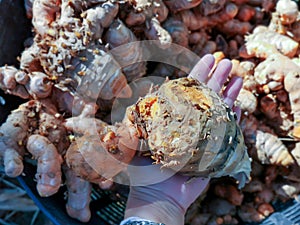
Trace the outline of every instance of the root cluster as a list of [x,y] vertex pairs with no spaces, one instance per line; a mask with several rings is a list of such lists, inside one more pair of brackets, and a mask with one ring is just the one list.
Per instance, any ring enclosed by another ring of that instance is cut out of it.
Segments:
[[[37,188],[41,196],[48,196],[56,193],[63,182],[68,188],[67,212],[70,216],[84,222],[90,219],[89,203],[92,183],[104,188],[110,188],[116,175],[123,170],[134,155],[141,138],[147,139],[153,129],[160,129],[155,122],[146,124],[155,104],[153,96],[144,101],[139,101],[121,123],[111,124],[109,118],[115,98],[129,98],[133,93],[128,83],[149,75],[172,79],[186,77],[186,72],[167,64],[143,62],[147,49],[141,48],[137,41],[156,40],[157,47],[167,52],[171,42],[184,47],[201,57],[208,53],[214,54],[217,62],[225,57],[232,60],[233,66],[230,77],[239,76],[243,78],[244,84],[236,103],[242,110],[240,125],[251,161],[251,181],[240,190],[237,183],[230,177],[212,179],[209,190],[191,206],[186,216],[186,224],[237,224],[241,222],[260,222],[274,212],[273,203],[277,201],[286,201],[297,196],[300,191],[300,90],[300,61],[299,57],[300,25],[300,13],[296,2],[291,0],[129,0],[122,1],[114,0],[46,0],[27,0],[26,4],[27,16],[32,19],[33,37],[27,42],[32,44],[20,54],[20,66],[0,65],[0,88],[8,94],[17,96],[28,101],[12,112],[0,129],[0,154],[7,175],[13,177],[22,174],[24,158],[31,157],[37,160]],[[153,159],[165,167],[177,167],[180,153],[175,152],[175,160],[168,160],[164,152],[155,148],[164,143],[157,144],[158,139],[152,138]],[[179,65],[184,65],[187,60],[184,53],[179,52],[174,56]],[[66,182],[60,178],[65,174]],[[114,163],[114,169],[107,170]],[[140,117],[135,117],[138,110]],[[178,135],[175,131],[171,135]],[[142,109],[148,112],[141,113]]]

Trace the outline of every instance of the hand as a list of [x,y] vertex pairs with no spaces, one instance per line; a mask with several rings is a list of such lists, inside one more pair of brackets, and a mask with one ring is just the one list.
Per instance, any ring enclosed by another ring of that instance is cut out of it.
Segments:
[[[125,213],[125,218],[132,217],[138,217],[165,224],[180,225],[184,225],[184,216],[188,208],[199,196],[204,190],[209,182],[209,178],[196,178],[189,180],[189,177],[183,176],[167,169],[161,170],[159,165],[153,165],[151,160],[147,158],[136,156],[132,162],[128,167],[131,185]],[[214,57],[211,55],[206,55],[198,62],[191,72],[189,76],[207,84],[210,88],[216,92],[220,92],[230,72],[232,65],[230,61],[226,59],[220,61],[214,72],[209,76],[214,65]],[[231,108],[242,86],[242,78],[232,78],[223,92],[224,100]]]

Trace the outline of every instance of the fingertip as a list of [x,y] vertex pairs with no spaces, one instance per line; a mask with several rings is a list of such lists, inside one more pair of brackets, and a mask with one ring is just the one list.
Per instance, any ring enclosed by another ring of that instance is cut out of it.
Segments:
[[194,67],[190,73],[188,77],[191,78],[198,80],[200,82],[204,82],[207,78],[210,72],[214,65],[215,61],[215,59],[213,55],[211,54],[207,54],[201,58]]
[[231,108],[233,106],[234,102],[236,99],[242,87],[243,83],[243,79],[240,77],[236,76],[231,79],[229,83],[225,89],[223,93],[224,100],[227,105]]
[[232,61],[226,58],[225,58],[221,60],[218,65],[223,66],[227,68],[230,68],[231,71],[232,65]]
[[207,86],[209,87],[214,91],[218,93],[222,88],[229,75],[232,68],[232,62],[228,59],[222,59],[217,65],[217,66],[214,72],[209,80],[208,79]]

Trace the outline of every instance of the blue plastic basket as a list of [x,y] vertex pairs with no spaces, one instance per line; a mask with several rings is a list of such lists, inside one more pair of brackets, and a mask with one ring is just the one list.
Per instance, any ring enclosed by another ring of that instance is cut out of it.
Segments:
[[92,214],[92,217],[90,221],[86,223],[82,223],[68,216],[65,207],[66,202],[65,197],[66,187],[62,186],[59,191],[59,192],[52,196],[48,197],[40,197],[36,190],[36,183],[33,178],[36,172],[36,167],[32,165],[27,163],[24,167],[24,175],[22,175],[17,178],[20,183],[30,197],[36,204],[43,213],[51,220],[54,225],[84,225],[82,224],[91,225],[115,225],[120,223],[123,218],[125,207],[127,195],[126,187],[122,187],[123,193],[119,193],[115,191],[105,191],[95,186],[93,188],[91,197],[92,199],[90,206]]
[[[56,225],[84,225],[82,224],[91,225],[114,225],[119,224],[123,217],[128,192],[127,191],[120,193],[113,191],[104,191],[94,186],[92,193],[92,199],[91,203],[92,219],[87,223],[82,223],[69,217],[66,212],[65,207],[66,200],[64,199],[65,187],[61,188],[58,193],[53,196],[45,198],[39,196],[36,190],[36,183],[33,179],[36,169],[35,167],[26,163],[24,171],[25,176],[19,176],[18,179],[20,183],[29,195],[45,215]],[[278,201],[273,205],[276,212],[260,223],[246,224],[249,225],[300,225],[300,200],[292,199],[284,203]],[[123,187],[122,191],[127,189]]]

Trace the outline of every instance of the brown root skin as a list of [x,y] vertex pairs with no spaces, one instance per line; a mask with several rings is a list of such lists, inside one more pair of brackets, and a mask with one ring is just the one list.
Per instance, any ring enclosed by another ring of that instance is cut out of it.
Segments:
[[214,188],[214,194],[218,196],[219,197],[223,198],[230,202],[232,204],[238,206],[242,205],[242,204],[244,197],[243,193],[235,186],[233,185],[216,185]]
[[92,186],[88,181],[84,180],[77,176],[76,175],[71,169],[64,165],[63,169],[65,176],[66,180],[66,184],[68,192],[67,195],[68,199],[67,201],[66,208],[68,215],[82,222],[87,222],[90,220],[91,216],[91,212],[89,206],[91,200],[91,196]]
[[83,118],[79,117],[72,117],[67,119],[66,120],[64,124],[64,125],[68,131],[72,131],[71,132],[76,134],[95,135],[101,134],[101,135],[105,132],[107,132],[108,124],[99,119],[86,117]]
[[12,66],[4,66],[0,68],[0,88],[6,92],[13,95],[18,96],[24,99],[40,99],[49,97],[52,91],[53,83],[49,79],[47,75],[41,72],[36,72],[28,73],[22,70],[19,70]]
[[251,56],[255,56],[259,58],[267,58],[267,57],[277,53],[277,52],[281,53],[286,56],[292,57],[296,54],[299,44],[295,41],[287,36],[282,35],[274,31],[269,30],[267,27],[261,26],[257,26],[254,30],[252,34],[246,36],[246,45],[245,43],[247,54]]
[[31,129],[35,129],[36,124],[34,118],[30,117],[32,111],[32,106],[30,102],[23,104],[17,109],[11,112],[6,121],[0,128],[0,155],[3,157],[5,169],[6,174],[11,177],[15,177],[21,174],[23,170],[23,157],[25,153],[25,146],[29,133],[27,132]]
[[[248,178],[250,171],[250,161],[246,152],[243,139],[240,131],[236,124],[233,114],[218,95],[202,83],[189,78],[178,78],[180,79],[168,80],[155,91],[138,100],[136,104],[128,107],[127,112],[128,120],[134,124],[136,129],[137,137],[147,140],[155,163],[160,164],[162,169],[169,168],[189,176],[204,176],[217,177],[229,175],[236,177],[240,181],[239,186],[242,187]],[[232,145],[233,151],[220,150]],[[214,127],[214,124],[218,127],[216,131]],[[224,132],[220,131],[221,126]],[[214,148],[214,152],[209,150]],[[243,166],[239,163],[243,161]]]
[[196,7],[198,5],[203,1],[201,0],[166,0],[164,2],[170,10],[171,12],[176,13],[180,11]]
[[284,166],[288,166],[294,164],[295,162],[291,154],[286,147],[272,129],[264,124],[258,121],[253,115],[249,115],[248,117],[244,116],[241,120],[240,124],[245,138],[245,142],[249,148],[248,151],[251,157],[257,160],[263,164],[280,165]]
[[36,71],[43,71],[40,60],[39,59],[39,53],[40,49],[35,41],[33,44],[22,52],[20,60],[20,69],[28,73]]
[[249,203],[251,204],[247,203],[249,204],[244,204],[240,207],[238,211],[238,216],[243,220],[241,221],[248,222],[259,222],[266,218],[256,210],[253,204]]
[[47,29],[49,28],[49,24],[51,24],[56,18],[56,14],[59,12],[60,8],[58,4],[56,4],[60,1],[53,0],[47,1],[49,0],[36,0],[33,2],[32,11],[33,15],[32,22],[37,33],[43,36],[43,35],[47,33]]
[[[128,130],[128,126],[121,125],[111,126],[99,120],[96,120],[92,118],[82,119],[83,123],[77,123],[76,127],[72,127],[73,131],[83,131],[84,136],[76,138],[74,142],[70,146],[66,154],[66,161],[69,167],[79,176],[93,183],[97,183],[99,186],[104,185],[104,181],[112,178],[127,167],[128,163],[132,160],[138,145],[138,139],[134,137],[135,134],[134,129]],[[89,132],[84,131],[87,125],[90,126],[97,126],[94,130],[89,127]],[[67,128],[72,126],[72,119],[69,119],[66,124]]]
[[149,28],[144,30],[146,38],[150,40],[159,40],[163,48],[165,46],[167,47],[171,42],[172,44],[172,38],[168,31],[162,27],[160,23],[156,18],[152,18],[149,22]]
[[115,59],[122,68],[122,70],[128,81],[131,81],[140,77],[144,76],[146,72],[146,66],[145,62],[139,62],[143,55],[143,51],[142,50],[137,43],[133,44],[129,44],[132,42],[136,42],[138,40],[134,33],[119,19],[115,19],[112,23],[106,33],[105,39],[111,49],[121,46],[119,49],[111,51],[112,54]]
[[[60,185],[61,174],[56,170],[60,170],[60,164],[62,163],[62,159],[59,153],[64,153],[68,145],[68,140],[66,140],[66,130],[61,124],[61,118],[59,114],[56,114],[56,109],[51,102],[45,100],[43,101],[31,100],[21,105],[9,115],[7,121],[0,127],[0,133],[3,134],[0,138],[1,156],[3,156],[6,174],[13,177],[20,175],[23,170],[23,157],[25,153],[25,146],[39,162],[37,174],[38,186],[39,193],[43,196],[48,196],[56,192]],[[55,178],[56,176],[60,178]]]
[[27,149],[33,156],[38,161],[36,178],[37,180],[37,190],[40,196],[45,197],[53,195],[57,192],[61,185],[61,165],[63,161],[62,157],[59,154],[56,148],[46,137],[39,135],[31,135],[28,139],[26,147]]
[[163,24],[163,28],[167,30],[171,36],[172,40],[172,43],[174,43],[182,46],[188,48],[188,42],[189,44],[188,37],[188,29],[182,21],[171,17],[172,18],[167,19]]
[[165,21],[168,15],[169,11],[168,9],[162,0],[156,0],[149,2],[146,1],[145,4],[140,4],[139,6],[139,3],[143,3],[145,2],[139,1],[135,2],[131,2],[131,4],[133,4],[134,11],[130,11],[126,17],[125,19],[125,23],[129,26],[134,26],[141,25],[148,22],[151,18],[155,17],[157,18],[159,22],[161,22]]
[[86,39],[92,40],[96,40],[102,37],[103,29],[108,27],[113,21],[113,20],[116,16],[119,10],[119,5],[116,3],[107,2],[102,5],[99,5],[95,7],[88,9],[83,13],[80,15],[84,18],[83,23],[83,27],[85,27],[86,31]]

